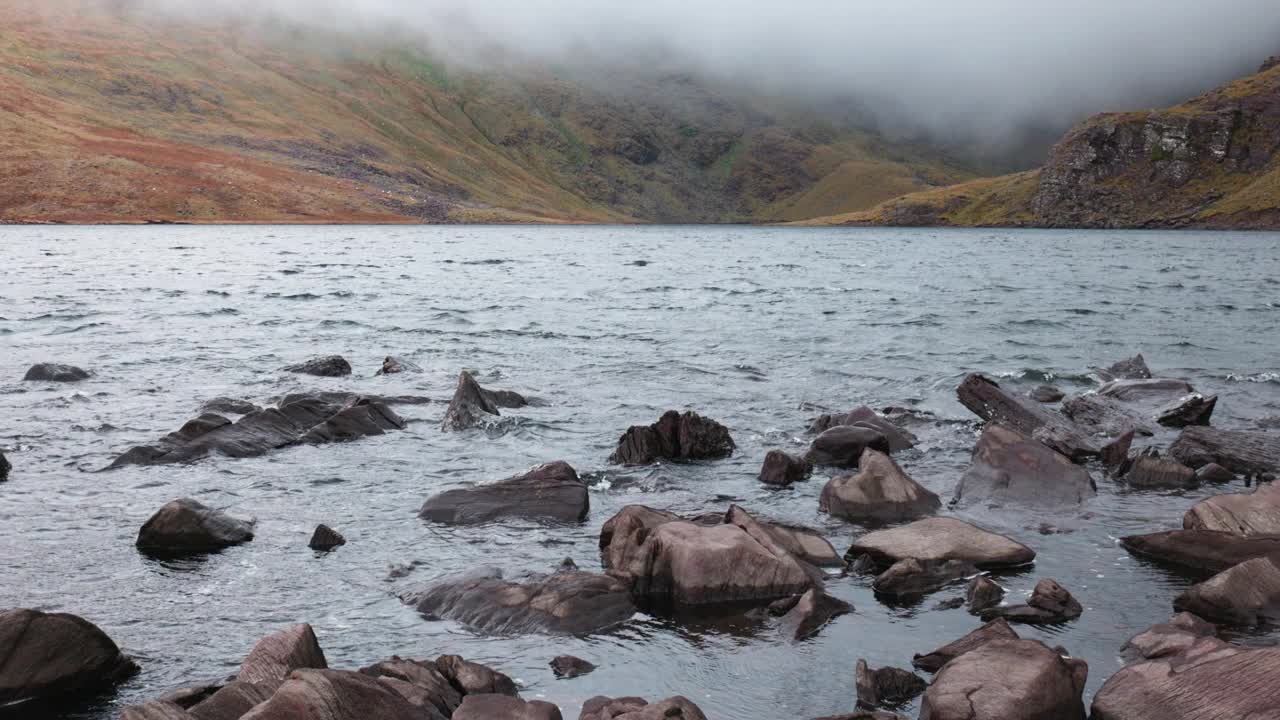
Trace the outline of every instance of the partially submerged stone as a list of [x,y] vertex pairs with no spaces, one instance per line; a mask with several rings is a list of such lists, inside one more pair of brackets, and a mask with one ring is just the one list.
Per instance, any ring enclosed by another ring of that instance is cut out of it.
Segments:
[[1026,546],[1002,535],[988,531],[958,519],[947,517],[935,517],[919,520],[899,527],[871,532],[857,539],[846,554],[846,559],[851,561],[868,554],[877,564],[885,567],[900,560],[912,558],[922,561],[936,561],[957,560],[973,563],[978,569],[995,569],[1021,566],[1033,561],[1036,553]]
[[138,671],[138,666],[121,652],[116,643],[94,624],[78,616],[62,613],[48,613],[31,609],[0,610],[0,708],[9,703],[52,701],[63,701],[109,689]]
[[1144,659],[1153,659],[1178,654],[1190,648],[1199,638],[1216,636],[1216,626],[1188,612],[1181,612],[1172,617],[1168,622],[1155,625],[1129,639],[1122,649],[1126,654],[1130,653]]
[[1095,435],[1114,437],[1130,431],[1146,436],[1152,436],[1157,429],[1155,421],[1133,406],[1114,398],[1091,392],[1071,397],[1062,404],[1062,413],[1078,426]]
[[990,607],[979,614],[984,621],[1003,619],[1012,622],[1034,624],[1059,624],[1078,618],[1083,612],[1082,606],[1066,589],[1052,579],[1042,579],[1036,585],[1026,604],[1018,605]]
[[646,426],[632,426],[619,439],[617,447],[610,457],[609,462],[615,464],[642,465],[665,459],[680,462],[722,458],[731,455],[736,447],[727,429],[719,423],[690,411],[682,413],[672,410],[666,412],[656,423]]
[[984,503],[988,505],[1014,504],[1038,507],[1055,507],[1077,505],[1096,494],[1096,487],[1088,472],[1065,456],[1022,434],[996,423],[988,423],[974,450],[971,465],[956,487],[954,501],[958,503]]
[[1196,472],[1197,478],[1203,482],[1226,483],[1234,481],[1236,478],[1235,474],[1219,465],[1215,463],[1209,463],[1199,468]]
[[1197,393],[1193,393],[1180,399],[1173,401],[1157,410],[1155,414],[1157,423],[1163,426],[1178,428],[1190,426],[1208,426],[1219,397],[1215,396],[1206,397]]
[[1199,468],[1210,463],[1217,464],[1233,473],[1248,477],[1280,473],[1280,433],[1268,432],[1222,430],[1210,427],[1194,426],[1185,428],[1169,450],[1169,454],[1193,468]]
[[1099,449],[1092,439],[1071,421],[1041,405],[1006,392],[995,381],[978,374],[971,374],[964,379],[957,390],[958,399],[967,408],[986,421],[999,423],[1054,449],[1077,463],[1098,455]]
[[1252,626],[1280,620],[1280,556],[1274,555],[1247,560],[1187,589],[1174,602],[1175,609],[1194,613],[1202,618],[1226,624]]
[[1183,525],[1185,529],[1215,530],[1228,532],[1243,536],[1270,535],[1280,535],[1280,485],[1262,485],[1251,493],[1217,495],[1200,501],[1184,514]]
[[12,468],[11,464],[5,456],[3,452],[0,452],[0,482],[6,481]]
[[1148,449],[1140,454],[1132,462],[1124,476],[1125,481],[1132,487],[1142,489],[1185,489],[1197,487],[1199,482],[1196,472],[1175,459],[1160,455],[1156,449]]
[[992,621],[956,640],[928,653],[914,655],[912,663],[914,667],[934,673],[955,658],[993,641],[1004,640],[1015,640],[1019,637],[1006,620],[999,619]]
[[1121,379],[1148,379],[1153,376],[1143,356],[1140,352],[1131,358],[1125,359],[1117,362],[1106,369],[1097,368],[1093,369],[1103,382]]
[[496,694],[465,695],[460,706],[452,715],[450,720],[562,720],[562,715],[558,707],[550,703],[539,700],[526,701],[516,697]]
[[349,375],[353,372],[350,363],[344,358],[337,355],[314,358],[303,363],[286,367],[284,371],[324,377],[340,377]]
[[244,415],[259,411],[263,408],[247,400],[225,397],[217,397],[208,401],[201,406],[200,413],[205,414],[236,415]]
[[920,717],[924,720],[1085,720],[1086,714],[1082,696],[1087,679],[1088,667],[1082,660],[1063,658],[1058,652],[1035,640],[996,640],[984,644],[957,657],[942,667],[923,696]]
[[252,522],[237,519],[190,498],[181,498],[168,503],[149,518],[140,530],[136,542],[139,549],[150,554],[165,556],[178,556],[214,552],[218,550],[252,540],[254,536]]
[[557,461],[539,466],[527,472],[496,483],[446,491],[428,499],[420,511],[420,518],[448,524],[472,524],[510,517],[566,522],[578,522],[585,519],[589,510],[589,496],[587,486],[567,462]]
[[872,670],[864,659],[859,659],[855,666],[855,684],[858,706],[862,708],[873,709],[886,705],[894,706],[910,701],[925,691],[928,685],[924,679],[909,671],[892,667],[879,668]]
[[873,449],[886,453],[890,451],[889,441],[878,429],[862,425],[838,425],[825,431],[813,440],[804,458],[813,465],[847,468],[857,467],[859,461],[866,449]]
[[966,594],[964,601],[971,613],[980,613],[985,610],[999,605],[1005,595],[1005,589],[985,574],[974,576],[966,589]]
[[827,624],[835,618],[854,611],[853,605],[828,594],[820,588],[812,588],[803,594],[794,607],[783,616],[780,625],[781,634],[793,641],[801,641],[814,636]]
[[76,382],[87,379],[92,375],[88,372],[76,366],[54,363],[39,363],[28,369],[22,380],[27,381],[62,382]]
[[449,404],[442,422],[442,431],[458,431],[474,428],[485,424],[500,416],[500,411],[469,372],[463,371],[459,376],[454,394]]
[[386,356],[381,367],[375,375],[385,375],[405,373],[407,372],[418,373],[422,372],[422,368],[416,364],[403,358],[392,356]]
[[596,669],[595,665],[583,659],[567,655],[561,655],[552,659],[549,664],[553,672],[558,679],[570,679],[588,674]]
[[1280,554],[1280,536],[1255,536],[1247,537],[1228,532],[1211,530],[1187,530],[1183,529],[1120,538],[1121,546],[1134,555],[1162,563],[1197,572],[1217,573],[1254,558]]
[[1028,393],[1030,398],[1038,402],[1047,404],[1059,402],[1065,397],[1065,393],[1059,388],[1053,385],[1047,384],[1041,384]]
[[874,591],[879,595],[897,598],[910,598],[921,597],[957,582],[977,572],[977,568],[970,562],[958,560],[932,561],[922,561],[915,558],[906,558],[896,562],[878,576],[873,584]]
[[758,477],[761,482],[766,484],[785,487],[807,478],[812,470],[812,465],[804,458],[792,455],[781,450],[772,450],[767,453]]
[[316,528],[309,542],[309,546],[312,550],[321,551],[328,551],[340,546],[346,544],[346,539],[341,534],[324,524],[320,524]]
[[867,406],[860,406],[844,414],[823,415],[814,420],[809,429],[810,432],[819,434],[833,427],[842,426],[861,426],[878,431],[884,436],[889,446],[888,452],[897,453],[914,447],[917,440],[911,433],[885,418]]
[[934,513],[942,506],[939,497],[913,480],[888,455],[868,447],[863,452],[858,463],[859,471],[856,475],[837,476],[828,482],[821,493],[819,506],[820,510],[845,519],[890,521],[913,518]]

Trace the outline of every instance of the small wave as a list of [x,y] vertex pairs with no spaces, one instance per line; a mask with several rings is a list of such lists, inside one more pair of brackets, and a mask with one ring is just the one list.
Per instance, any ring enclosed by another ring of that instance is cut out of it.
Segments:
[[230,307],[225,307],[212,310],[195,312],[188,315],[198,317],[210,317],[232,315],[239,315],[240,313],[238,309]]
[[284,275],[297,275],[302,273],[303,271],[299,269],[286,269],[279,271]]
[[1029,319],[1017,320],[1008,321],[1010,325],[1022,327],[1064,327],[1063,323],[1042,319],[1033,318]]
[[320,299],[321,296],[310,293],[302,293],[286,295],[283,295],[279,293],[270,293],[265,296],[271,299],[300,300],[315,300]]
[[341,320],[327,319],[320,322],[320,327],[367,327],[364,323],[357,321],[346,319]]
[[464,261],[460,264],[467,265],[502,265],[513,261],[509,259],[485,259],[481,260]]
[[225,291],[215,290],[206,290],[204,294],[223,297],[230,297],[231,293]]
[[1064,311],[1071,314],[1085,316],[1099,314],[1095,310],[1084,308],[1069,308]]
[[1246,382],[1257,383],[1280,384],[1280,372],[1269,371],[1250,375],[1243,375],[1236,373],[1227,374],[1226,380],[1230,382]]
[[101,322],[97,322],[77,326],[72,328],[65,328],[51,331],[48,335],[60,335],[71,334],[98,327],[104,327],[109,325],[109,323]]

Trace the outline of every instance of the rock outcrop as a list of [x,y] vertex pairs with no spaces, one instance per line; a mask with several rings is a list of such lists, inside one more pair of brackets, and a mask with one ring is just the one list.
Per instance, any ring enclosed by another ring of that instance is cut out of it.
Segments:
[[1004,390],[994,381],[979,374],[971,374],[964,379],[956,390],[961,403],[985,421],[995,422],[1044,444],[1065,455],[1073,461],[1080,462],[1099,454],[1099,448],[1088,435],[1068,419],[1039,404],[1016,396]]
[[28,609],[0,610],[0,707],[10,703],[52,701],[63,701],[109,689],[138,671],[138,665],[121,653],[115,642],[94,624],[78,616],[61,613],[49,613]]
[[92,377],[90,373],[78,367],[70,365],[53,363],[39,363],[28,369],[22,380],[27,381],[60,382],[64,383],[81,381]]
[[501,518],[514,517],[561,522],[578,522],[586,519],[589,509],[588,487],[569,464],[561,460],[534,468],[526,473],[496,483],[446,491],[428,499],[420,511],[420,517],[436,522],[451,524],[467,524],[487,522]]
[[349,376],[352,372],[352,368],[349,362],[341,356],[335,355],[315,358],[299,364],[289,366],[283,369],[288,372],[325,377],[338,377]]
[[1197,469],[1210,463],[1216,464],[1235,474],[1249,477],[1280,473],[1280,433],[1224,430],[1207,427],[1187,427],[1169,449],[1170,455],[1192,468]]
[[951,517],[935,517],[920,520],[899,527],[871,532],[857,539],[846,554],[846,560],[853,561],[864,555],[870,556],[876,564],[886,567],[900,560],[938,561],[957,560],[971,563],[979,569],[997,569],[1026,565],[1034,560],[1035,552],[1026,546],[1002,535],[988,531],[966,522]]
[[664,720],[671,719],[694,720],[706,720],[705,716],[697,706],[686,698],[677,696],[652,704],[638,697],[610,698],[599,696],[586,700],[578,720]]
[[813,440],[804,458],[813,465],[847,468],[856,467],[864,452],[869,448],[885,453],[891,452],[888,439],[877,429],[862,425],[838,425],[825,431]]
[[1029,640],[996,640],[984,644],[957,657],[942,667],[922,698],[920,720],[1085,720],[1086,714],[1082,697],[1088,674],[1088,666],[1082,660],[1065,658],[1039,641]]
[[1234,533],[1214,530],[1187,530],[1186,529],[1123,537],[1120,541],[1121,546],[1134,555],[1199,573],[1217,573],[1254,558],[1280,554],[1280,536],[1256,536],[1246,537]]
[[812,470],[812,465],[803,458],[792,455],[781,450],[771,450],[766,455],[758,479],[765,484],[785,487],[807,478]]
[[1228,532],[1243,536],[1268,535],[1280,535],[1280,485],[1263,485],[1251,493],[1217,495],[1200,501],[1184,514],[1183,525],[1185,529],[1214,530]]
[[999,619],[992,621],[956,640],[928,653],[915,655],[912,663],[914,667],[931,672],[936,672],[953,659],[991,642],[1003,640],[1016,640],[1020,638],[1006,620]]
[[181,498],[168,503],[150,517],[140,529],[136,542],[136,547],[149,554],[163,556],[178,556],[213,552],[251,540],[254,536],[252,522],[236,519],[218,510],[210,508],[191,498]]
[[955,489],[954,503],[983,503],[989,505],[1011,504],[1038,507],[1059,507],[1077,505],[1096,494],[1096,487],[1088,472],[1065,456],[1026,436],[996,423],[988,423],[974,449],[971,465]]
[[859,472],[855,475],[838,476],[830,480],[822,490],[819,503],[820,510],[845,519],[890,521],[914,518],[936,512],[942,506],[939,497],[913,480],[888,455],[867,447],[858,461]]
[[1190,612],[1209,620],[1226,624],[1250,626],[1280,621],[1280,556],[1274,555],[1247,560],[1187,589],[1173,602],[1176,610]]
[[736,446],[726,427],[715,421],[690,411],[682,413],[672,410],[666,412],[656,423],[646,426],[632,426],[619,439],[617,447],[610,457],[609,462],[614,464],[643,465],[659,460],[682,462],[722,458],[731,455]]

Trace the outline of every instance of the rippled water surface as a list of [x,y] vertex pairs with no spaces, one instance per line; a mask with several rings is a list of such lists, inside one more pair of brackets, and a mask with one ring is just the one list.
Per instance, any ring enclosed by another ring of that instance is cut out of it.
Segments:
[[[295,622],[312,622],[333,667],[356,667],[396,654],[423,658],[450,651],[499,667],[573,718],[590,695],[690,696],[715,720],[802,718],[852,711],[854,661],[899,665],[979,625],[966,611],[934,609],[953,589],[906,607],[877,602],[865,577],[835,578],[828,589],[857,607],[807,643],[788,644],[770,621],[678,622],[641,615],[620,629],[588,637],[482,636],[452,622],[427,622],[396,598],[443,573],[485,564],[517,574],[548,570],[566,556],[598,568],[597,531],[614,512],[634,502],[690,514],[739,504],[760,515],[819,527],[842,552],[865,528],[820,515],[817,498],[827,474],[780,491],[755,480],[763,454],[773,446],[801,450],[811,416],[860,404],[916,406],[942,419],[912,428],[923,442],[898,458],[916,479],[947,498],[966,465],[977,429],[953,395],[963,374],[980,369],[1024,390],[1050,377],[1070,391],[1092,387],[1087,368],[1143,351],[1152,367],[1221,396],[1214,424],[1245,429],[1280,414],[1280,236],[1271,234],[1133,233],[705,228],[181,228],[0,228],[0,443],[16,469],[0,490],[0,604],[73,612],[98,623],[142,664],[143,672],[83,717],[100,718],[178,685],[226,676],[261,635]],[[956,513],[1026,542],[1040,554],[1034,570],[1001,578],[1015,600],[1046,575],[1070,588],[1087,610],[1064,627],[1018,631],[1063,646],[1090,663],[1089,695],[1119,666],[1118,649],[1129,635],[1169,616],[1171,599],[1191,580],[1134,560],[1115,544],[1120,535],[1177,527],[1183,511],[1205,493],[1128,492],[1097,474],[1100,494],[1080,510],[1039,516],[1008,507]],[[127,448],[173,431],[216,395],[263,402],[305,388],[424,395],[438,402],[396,409],[413,421],[406,430],[348,444],[290,449],[266,457],[94,473]],[[432,525],[416,517],[423,500],[439,490],[499,479],[554,458],[568,460],[593,484],[591,517],[572,527],[509,522],[463,529]],[[666,408],[692,408],[727,424],[740,448],[731,459],[709,464],[619,470],[604,461],[627,425],[652,422]],[[161,563],[134,551],[136,530],[159,505],[185,494],[259,521],[255,541],[204,559]],[[491,431],[444,434],[437,427],[458,371],[474,369],[483,384],[538,396],[550,404],[512,411]],[[357,370],[351,378],[321,380],[280,371],[286,365],[331,352],[346,356]],[[74,386],[19,381],[29,364],[48,360],[78,364],[96,375]],[[586,678],[555,681],[546,662],[566,652],[601,666]],[[305,546],[318,522],[334,525],[350,543],[319,557]],[[374,377],[388,353],[412,359],[425,373]],[[412,573],[392,579],[390,568],[412,564]],[[1044,521],[1068,532],[1042,536]]]

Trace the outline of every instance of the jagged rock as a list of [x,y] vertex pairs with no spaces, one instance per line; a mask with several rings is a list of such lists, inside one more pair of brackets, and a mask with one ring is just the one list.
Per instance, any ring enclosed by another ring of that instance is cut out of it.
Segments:
[[26,381],[65,382],[76,382],[87,379],[91,376],[90,373],[76,366],[52,363],[39,363],[31,367],[26,373],[22,380]]
[[404,427],[404,421],[382,401],[338,393],[336,398],[317,395],[290,395],[281,400],[277,407],[249,413],[234,423],[217,414],[206,414],[150,445],[137,446],[117,458],[109,467],[115,468],[127,465],[153,465],[189,462],[214,454],[238,458],[256,457],[290,445],[319,444],[352,440]]
[[865,450],[874,449],[885,453],[889,452],[889,442],[878,429],[860,425],[839,425],[825,431],[813,440],[804,458],[813,465],[830,466],[845,468],[857,467],[858,462]]
[[1066,418],[1038,404],[1032,404],[1004,391],[996,382],[978,374],[971,374],[964,379],[957,389],[957,396],[962,404],[984,420],[996,422],[1042,443],[1065,455],[1073,461],[1080,462],[1099,454],[1099,449],[1085,433]]
[[564,522],[578,522],[585,519],[589,510],[588,488],[569,464],[562,461],[556,461],[535,468],[525,473],[496,483],[446,491],[428,499],[418,514],[424,519],[449,524],[469,524],[486,522],[501,518],[516,517]]
[[868,447],[863,452],[858,462],[859,471],[857,475],[835,477],[828,482],[821,493],[819,506],[821,511],[840,517],[853,520],[874,520],[889,521],[913,518],[934,513],[942,506],[937,495],[915,482],[888,455]]
[[1275,718],[1280,704],[1280,646],[1250,648],[1226,643],[1216,638],[1205,637],[1197,640],[1185,651],[1129,666],[1112,675],[1094,696],[1091,716],[1092,720],[1234,720]]
[[988,423],[975,447],[971,465],[957,486],[953,502],[960,503],[984,502],[990,505],[1014,504],[1044,507],[1077,505],[1096,494],[1096,488],[1089,472],[1066,457],[1024,435],[995,423]]
[[1157,424],[1168,427],[1180,428],[1190,426],[1208,426],[1218,398],[1214,396],[1205,397],[1196,392],[1155,411]]
[[1197,529],[1189,530],[1184,529],[1123,537],[1120,541],[1122,548],[1137,556],[1199,572],[1217,573],[1251,559],[1271,555],[1280,555],[1280,537],[1272,536],[1246,537],[1229,532]]
[[1160,456],[1156,449],[1149,449],[1138,455],[1124,476],[1125,481],[1132,487],[1145,489],[1160,488],[1196,488],[1199,483],[1196,472],[1174,459]]
[[1236,474],[1250,476],[1280,472],[1280,433],[1245,431],[1231,431],[1199,426],[1185,428],[1169,450],[1171,455],[1192,468],[1199,468],[1210,463],[1215,463]]
[[706,720],[705,716],[697,706],[686,698],[677,696],[652,704],[638,697],[612,698],[597,696],[587,700],[584,706],[578,720],[665,720],[669,718],[681,718],[685,720]]
[[267,635],[258,641],[242,663],[237,678],[239,682],[269,684],[281,684],[295,669],[324,669],[328,667],[326,659],[312,628],[309,624],[298,624],[287,629]]
[[852,612],[854,608],[851,604],[829,595],[820,588],[812,588],[803,594],[799,600],[782,618],[780,625],[780,634],[794,641],[801,641],[814,636],[827,624],[836,617]]
[[784,486],[806,479],[812,471],[812,465],[804,459],[787,453],[781,450],[772,450],[767,453],[760,472],[758,478],[762,482],[769,485]]
[[1092,434],[1111,437],[1133,432],[1146,436],[1152,436],[1156,430],[1156,423],[1144,416],[1134,407],[1113,398],[1092,392],[1074,396],[1065,401],[1062,406],[1062,413],[1074,423]]
[[1042,579],[1036,585],[1027,603],[1023,605],[1003,606],[991,607],[979,614],[985,622],[1000,618],[1013,622],[1032,624],[1059,624],[1078,618],[1083,612],[1082,606],[1068,591],[1052,579]]
[[62,613],[47,613],[30,609],[0,610],[0,705],[31,701],[60,701],[109,689],[138,671],[138,665],[121,653],[116,643],[94,624],[78,616]]
[[11,470],[12,466],[2,451],[0,453],[0,482],[6,481]]
[[562,655],[554,658],[549,664],[555,675],[558,679],[569,679],[581,676],[589,673],[596,669],[595,665],[585,660],[570,655]]
[[873,584],[873,589],[877,594],[900,598],[905,597],[920,597],[936,591],[977,572],[977,568],[972,563],[958,560],[934,561],[922,561],[915,558],[907,558],[896,562],[878,576]]
[[1064,658],[1058,652],[1035,640],[994,640],[964,653],[942,667],[922,698],[920,720],[1084,720],[1086,716],[1082,696],[1088,673],[1088,666],[1081,660]]
[[1232,472],[1215,463],[1208,463],[1195,471],[1198,479],[1203,482],[1222,483],[1226,483],[1234,481],[1236,477]]
[[857,426],[866,427],[880,432],[885,438],[889,446],[888,452],[896,453],[912,448],[917,441],[912,434],[886,419],[867,406],[860,406],[845,414],[823,415],[813,421],[809,429],[810,433],[820,434],[834,427],[843,426]]
[[1095,368],[1095,373],[1105,382],[1121,379],[1129,379],[1133,380],[1148,379],[1152,377],[1152,373],[1146,363],[1144,356],[1140,353],[1133,357],[1119,361],[1108,368],[1104,369]]
[[169,502],[149,518],[140,530],[135,545],[146,553],[161,556],[195,554],[212,552],[254,539],[253,523],[233,518],[220,511],[210,508],[191,498],[182,498]]
[[410,372],[417,373],[422,372],[422,368],[414,363],[405,359],[392,356],[385,357],[381,367],[376,374],[377,376]]
[[846,554],[846,560],[852,561],[863,555],[869,555],[879,565],[885,567],[900,560],[912,558],[922,561],[960,560],[972,563],[979,569],[996,569],[1026,565],[1035,559],[1035,551],[1005,536],[988,531],[966,522],[951,517],[934,517],[924,519],[899,527],[871,532],[857,539]]
[[910,701],[925,691],[928,684],[923,678],[909,671],[892,667],[888,667],[871,670],[864,659],[858,659],[855,668],[855,683],[858,707],[873,709],[885,704],[896,705]]
[[648,464],[658,460],[686,461],[723,458],[733,453],[735,445],[727,429],[719,423],[688,410],[682,414],[673,410],[665,412],[656,423],[646,426],[632,426],[619,439],[617,447],[610,457],[609,462],[615,464],[638,465]]
[[1157,624],[1128,640],[1122,651],[1146,659],[1152,659],[1181,653],[1191,647],[1199,638],[1216,636],[1217,630],[1216,626],[1190,613],[1184,612],[1175,615],[1166,623]]
[[1100,459],[1104,467],[1111,473],[1119,472],[1129,460],[1128,455],[1136,434],[1134,430],[1129,430],[1101,448]]
[[206,402],[200,409],[201,414],[222,414],[243,415],[260,411],[261,407],[246,400],[224,397],[217,397]]
[[929,653],[914,655],[912,663],[914,667],[931,672],[936,672],[951,660],[988,643],[1001,640],[1016,640],[1020,638],[1006,620],[998,619],[984,625],[960,638]]
[[499,410],[483,389],[469,372],[463,371],[459,376],[455,392],[448,406],[442,425],[442,431],[458,431],[473,428],[484,424],[492,419],[485,416],[500,416]]
[[538,700],[526,701],[512,696],[494,694],[465,695],[459,708],[451,715],[451,720],[563,720],[559,707],[547,702]]
[[1041,403],[1054,403],[1060,401],[1065,397],[1065,393],[1057,387],[1049,384],[1042,384],[1030,391],[1029,397],[1034,400]]
[[1263,485],[1251,493],[1219,495],[1202,500],[1185,513],[1182,526],[1187,529],[1219,530],[1243,536],[1266,535],[1280,535],[1280,485]]
[[998,606],[1003,599],[1006,590],[987,575],[983,574],[974,577],[970,582],[966,590],[965,602],[971,613],[980,613],[986,609]]
[[346,544],[346,539],[341,534],[324,524],[320,524],[316,528],[309,542],[309,547],[314,550],[321,551],[331,550],[339,546]]
[[336,670],[299,670],[290,675],[268,700],[242,716],[240,720],[367,720],[372,717],[381,720],[423,720],[422,711],[385,683],[362,673]]
[[1194,613],[1202,618],[1229,624],[1250,626],[1280,620],[1280,556],[1274,555],[1247,560],[1187,589],[1174,602],[1175,609]]
[[404,600],[429,618],[454,620],[486,633],[517,633],[544,632],[562,634],[589,634],[628,621],[636,611],[626,584],[611,576],[566,569],[547,575],[532,575],[519,582],[505,580],[501,571],[495,568],[482,568],[439,579],[424,591],[404,596]]
[[325,377],[340,377],[350,375],[352,371],[352,367],[346,359],[340,356],[335,355],[316,358],[283,369],[288,372]]

